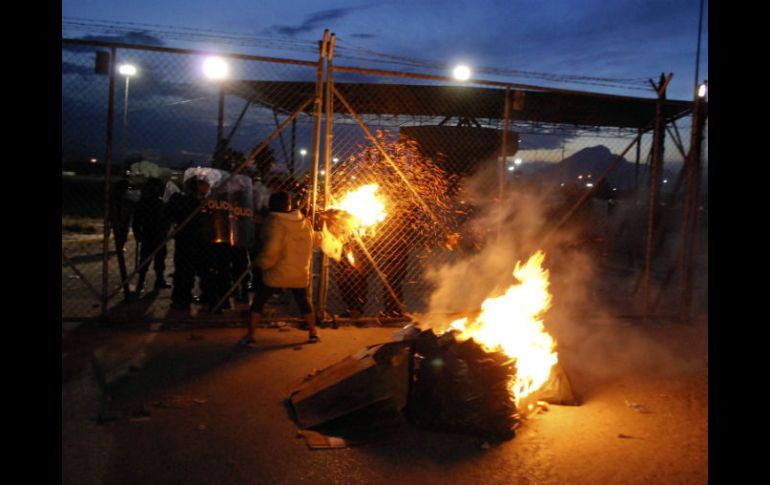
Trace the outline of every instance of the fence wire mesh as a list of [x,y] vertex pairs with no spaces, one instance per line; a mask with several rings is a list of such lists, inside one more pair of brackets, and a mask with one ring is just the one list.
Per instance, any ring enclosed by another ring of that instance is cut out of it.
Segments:
[[[321,104],[332,103],[332,120],[316,116],[317,63],[228,55],[229,81],[208,80],[201,74],[205,56],[199,52],[117,46],[111,68],[130,63],[138,69],[134,76],[115,74],[112,99],[110,95],[110,66],[99,65],[112,46],[64,42],[62,52],[62,317],[76,319],[100,316],[105,294],[110,318],[133,320],[180,318],[168,313],[171,302],[192,304],[192,316],[206,315],[205,309],[246,310],[249,300],[249,286],[259,275],[250,269],[259,249],[269,193],[288,190],[305,215],[312,213],[313,163],[319,154],[317,209],[337,206],[356,189],[374,185],[388,216],[345,240],[340,261],[330,261],[328,276],[315,256],[313,287],[327,287],[320,306],[335,315],[391,316],[430,309],[437,269],[475,255],[500,237],[518,247],[523,258],[542,232],[568,212],[590,190],[593,194],[564,225],[569,250],[580,251],[605,272],[622,276],[627,287],[619,289],[614,278],[602,278],[592,291],[629,309],[638,303],[647,248],[648,191],[653,148],[652,132],[639,129],[552,121],[549,113],[574,106],[544,106],[541,112],[520,112],[525,93],[494,86],[450,82],[334,71],[331,93]],[[689,147],[690,118],[668,123],[655,219],[652,297],[658,309],[677,307],[678,294],[665,288],[677,286],[677,261],[681,259],[684,186],[681,166]],[[196,175],[211,181],[202,213],[212,222],[206,243],[182,261],[177,235],[186,217],[166,220],[162,238],[147,238],[142,228],[148,212],[170,214],[167,206],[175,192],[189,192],[184,179]],[[179,266],[196,266],[193,286],[180,284]],[[273,316],[293,316],[297,310],[287,297]],[[602,182],[602,175],[622,153],[623,159]],[[214,290],[206,291],[205,282],[214,271]],[[473,97],[462,90],[471,87],[485,91]],[[109,220],[109,235],[105,252],[104,221]],[[655,119],[651,116],[643,125],[649,131]],[[107,213],[105,187],[111,187]],[[326,122],[331,146],[325,146]],[[105,161],[112,160],[108,178]],[[327,152],[329,173],[323,169]]]

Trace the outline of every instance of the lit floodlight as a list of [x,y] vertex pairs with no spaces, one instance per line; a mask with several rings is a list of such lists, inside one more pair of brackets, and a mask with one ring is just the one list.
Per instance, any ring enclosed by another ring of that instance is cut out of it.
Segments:
[[515,167],[513,166],[509,166],[508,169],[509,172],[513,172],[515,169]]
[[471,75],[471,71],[469,67],[465,65],[459,65],[454,68],[453,72],[453,76],[458,80],[463,81],[470,79]]
[[521,165],[522,161],[522,159],[518,158],[517,157],[514,161],[515,165]]
[[586,182],[586,187],[590,188],[594,186],[594,184],[590,182],[588,182],[587,184]]
[[91,158],[90,161],[92,163],[97,163],[97,159],[95,158]]
[[203,70],[206,77],[216,80],[226,78],[229,71],[228,65],[224,59],[220,57],[208,57],[203,64]]
[[134,66],[130,64],[123,64],[119,66],[118,70],[120,74],[127,76],[132,76],[136,74],[138,69]]
[[705,82],[699,86],[698,91],[698,95],[700,98],[704,98],[706,96],[707,92],[707,83]]
[[301,155],[304,156],[307,154],[307,150],[305,149],[301,149],[300,152]]

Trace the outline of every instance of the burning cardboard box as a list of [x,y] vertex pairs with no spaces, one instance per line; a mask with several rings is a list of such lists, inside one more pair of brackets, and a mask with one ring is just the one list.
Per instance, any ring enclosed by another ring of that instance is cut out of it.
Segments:
[[404,412],[412,424],[429,429],[474,434],[495,441],[511,439],[520,419],[535,409],[539,400],[557,404],[577,404],[568,380],[558,361],[554,340],[543,328],[542,315],[549,306],[548,273],[542,266],[544,254],[538,251],[524,265],[516,264],[513,274],[519,282],[498,296],[487,298],[476,315],[451,322],[446,330],[437,335],[432,329],[421,332],[415,330],[404,340],[369,347],[318,373],[291,393],[290,402],[301,427],[316,426],[385,401],[396,412]]

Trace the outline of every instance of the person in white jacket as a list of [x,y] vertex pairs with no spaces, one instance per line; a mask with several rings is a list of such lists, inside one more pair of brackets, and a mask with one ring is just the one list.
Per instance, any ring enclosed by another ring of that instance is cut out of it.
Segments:
[[313,310],[308,297],[308,290],[311,280],[311,260],[313,247],[318,243],[311,224],[298,210],[291,210],[291,195],[287,192],[276,192],[270,196],[269,203],[270,212],[265,223],[264,246],[254,262],[262,271],[262,280],[257,282],[251,306],[247,333],[239,342],[244,345],[254,343],[253,330],[261,321],[264,305],[272,295],[283,289],[290,289],[296,302],[309,329],[309,342],[314,343],[320,340],[317,332]]

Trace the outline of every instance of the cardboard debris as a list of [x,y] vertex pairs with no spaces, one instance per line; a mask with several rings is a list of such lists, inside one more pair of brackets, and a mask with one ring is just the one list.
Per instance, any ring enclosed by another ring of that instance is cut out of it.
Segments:
[[[313,369],[290,393],[288,402],[301,429],[314,428],[344,417],[385,409],[386,413],[403,414],[411,424],[436,431],[465,433],[480,436],[486,441],[495,442],[511,439],[523,418],[548,409],[548,404],[578,404],[563,368],[558,363],[553,367],[548,381],[539,391],[521,401],[518,410],[509,390],[509,383],[516,370],[515,362],[501,352],[488,352],[472,340],[456,341],[453,331],[436,336],[431,329],[420,332],[412,325],[393,335],[398,340],[364,348],[333,365],[321,370]],[[344,447],[343,443],[330,441],[329,436],[302,435],[311,447]]]
[[298,436],[304,438],[307,444],[310,449],[339,449],[348,447],[348,443],[344,438],[332,436],[328,436],[312,430],[298,430]]
[[368,347],[319,372],[291,392],[289,401],[294,411],[298,425],[302,428],[308,428],[322,424],[378,403],[389,402],[395,411],[401,411],[406,405],[409,381],[409,347],[403,342],[391,342],[385,344]]

